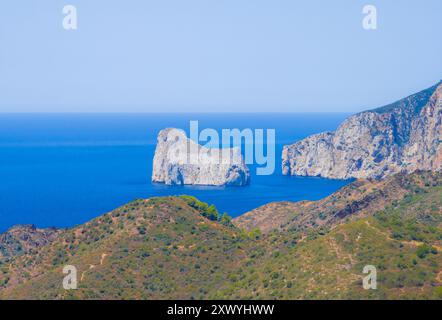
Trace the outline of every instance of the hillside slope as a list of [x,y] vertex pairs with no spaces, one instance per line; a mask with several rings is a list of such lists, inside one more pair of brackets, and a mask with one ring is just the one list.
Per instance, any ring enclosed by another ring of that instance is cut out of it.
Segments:
[[[60,232],[56,240],[34,253],[22,255],[0,261],[0,298],[53,299],[73,298],[90,299],[115,299],[202,298],[226,279],[228,275],[235,272],[250,250],[250,241],[226,221],[225,225],[217,221],[212,221],[210,216],[206,217],[182,198],[167,197],[135,201],[78,227]],[[62,270],[64,265],[73,265],[78,269],[79,290],[63,291],[62,284],[63,274]]]
[[[410,175],[398,175],[384,181],[359,181],[318,202],[305,202],[294,204],[295,212],[288,210],[292,204],[276,205],[265,212],[281,219],[289,213],[284,223],[268,227],[263,234],[256,229],[245,231],[231,223],[228,217],[219,215],[215,208],[190,197],[169,197],[135,201],[78,227],[66,230],[57,230],[54,237],[40,245],[26,246],[27,250],[10,250],[8,244],[3,243],[3,250],[10,253],[0,257],[0,299],[205,299],[209,298],[230,299],[345,299],[411,299],[442,299],[442,182],[441,173],[420,172]],[[66,291],[62,288],[63,270],[64,265],[74,265],[78,270],[79,289]],[[378,290],[364,290],[362,286],[364,265],[375,265],[378,275]],[[246,224],[239,223],[240,219],[232,221],[240,226],[262,227],[261,221],[269,221],[260,212],[261,218],[252,222],[250,213]],[[25,228],[22,233],[12,232],[20,239],[28,239]],[[337,216],[337,212],[347,212],[352,211],[350,215]],[[323,223],[312,223],[319,218]],[[16,246],[17,241],[11,241],[11,246]]]
[[[408,179],[408,192],[399,200],[389,201],[387,196],[380,210],[364,208],[362,214],[355,213],[352,219],[343,219],[338,221],[329,218],[330,225],[326,228],[312,225],[308,228],[299,228],[297,222],[289,222],[284,226],[267,233],[266,240],[273,249],[258,268],[254,267],[244,270],[242,280],[221,290],[219,296],[258,298],[303,299],[442,299],[442,187],[440,174],[421,173],[399,179]],[[364,290],[362,286],[363,268],[367,265],[376,266],[378,277],[378,290]],[[316,212],[323,212],[329,214],[328,206],[331,199],[315,203]],[[287,213],[287,203],[280,206]],[[275,206],[273,210],[277,211],[279,207]]]
[[255,228],[259,228],[264,234],[274,229],[303,231],[312,228],[329,227],[356,217],[361,217],[370,215],[412,194],[417,190],[422,192],[431,188],[442,185],[442,173],[419,171],[414,174],[397,174],[382,180],[358,180],[342,188],[328,197],[318,201],[284,202],[276,202],[267,204],[238,217],[234,221],[237,226],[250,231]]

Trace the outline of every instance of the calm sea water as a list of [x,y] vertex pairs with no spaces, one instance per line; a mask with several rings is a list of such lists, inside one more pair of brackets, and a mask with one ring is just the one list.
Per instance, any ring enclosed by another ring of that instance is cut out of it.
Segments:
[[[82,223],[137,198],[157,196],[187,194],[193,195],[204,201],[215,204],[219,210],[236,216],[271,201],[292,200],[316,200],[328,195],[349,182],[329,179],[281,176],[281,151],[284,144],[292,143],[311,134],[326,130],[334,130],[347,114],[215,114],[210,115],[192,114],[175,115],[149,114],[115,114],[72,115],[65,114],[27,115],[0,115],[0,233],[15,224],[35,224],[40,227],[56,226],[65,227]],[[164,127],[177,127],[188,131],[190,120],[198,120],[200,129],[213,128],[220,130],[224,128],[271,128],[276,129],[276,150],[277,160],[275,173],[270,176],[257,176],[251,165],[252,183],[248,187],[220,187],[166,186],[150,182],[157,133]]]

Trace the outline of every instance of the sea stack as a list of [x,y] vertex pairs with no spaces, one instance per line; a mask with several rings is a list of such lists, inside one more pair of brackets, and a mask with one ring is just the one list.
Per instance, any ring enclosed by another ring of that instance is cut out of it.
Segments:
[[335,132],[327,132],[314,135],[291,145],[284,146],[282,156],[282,171],[286,175],[317,176],[342,179],[351,178],[381,178],[399,172],[409,173],[418,170],[442,171],[442,81],[432,87],[386,106],[354,115],[343,122]]
[[250,175],[249,170],[245,164],[239,148],[220,149],[214,148],[208,148],[200,145],[188,138],[183,130],[172,128],[168,128],[160,131],[158,135],[157,142],[153,163],[152,181],[169,185],[198,185],[221,186],[243,186],[249,184],[250,180]]

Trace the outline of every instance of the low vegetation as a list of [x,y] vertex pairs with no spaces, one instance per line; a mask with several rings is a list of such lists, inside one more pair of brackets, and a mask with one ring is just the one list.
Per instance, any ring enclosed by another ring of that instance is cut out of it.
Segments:
[[[267,206],[265,211],[279,221],[270,228],[267,217],[260,211],[246,215],[247,219],[239,222],[219,213],[215,207],[190,196],[154,198],[146,200],[137,200],[78,227],[49,233],[51,237],[47,239],[39,233],[32,236],[39,242],[26,241],[28,229],[13,229],[0,237],[0,247],[4,253],[0,258],[0,298],[27,299],[317,299],[442,299],[442,174],[420,172],[409,176],[399,175],[382,182],[370,181],[357,181],[325,199],[317,202],[286,203]],[[64,265],[74,265],[78,271],[78,289],[66,291],[62,287]],[[366,290],[362,288],[363,268],[367,265],[375,265],[378,278],[376,290]],[[5,239],[13,239],[13,251]]]

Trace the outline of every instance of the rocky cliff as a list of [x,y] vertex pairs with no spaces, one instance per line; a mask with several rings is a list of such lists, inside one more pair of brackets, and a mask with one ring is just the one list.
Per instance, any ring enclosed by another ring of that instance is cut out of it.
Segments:
[[169,128],[161,131],[158,136],[153,165],[152,181],[163,183],[170,185],[213,185],[217,186],[226,185],[233,185],[237,186],[248,185],[250,178],[249,170],[245,164],[239,148],[224,149],[208,148],[202,146],[187,138],[185,131]]
[[442,166],[442,80],[437,85],[386,106],[354,115],[343,122],[335,132],[328,132],[317,134],[283,148],[282,161],[283,175],[318,176],[343,179],[352,177],[359,178],[380,178],[398,172],[413,172],[418,169],[440,171]]

